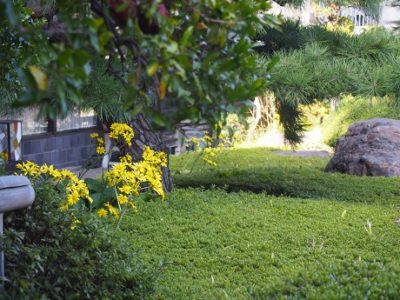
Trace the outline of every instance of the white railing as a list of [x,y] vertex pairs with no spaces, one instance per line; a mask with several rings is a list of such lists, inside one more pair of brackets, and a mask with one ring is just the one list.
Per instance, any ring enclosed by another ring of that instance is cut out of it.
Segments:
[[364,10],[358,7],[347,7],[341,9],[341,16],[345,17],[350,18],[353,23],[355,27],[360,27],[373,26],[378,24],[378,22],[373,16],[369,14]]

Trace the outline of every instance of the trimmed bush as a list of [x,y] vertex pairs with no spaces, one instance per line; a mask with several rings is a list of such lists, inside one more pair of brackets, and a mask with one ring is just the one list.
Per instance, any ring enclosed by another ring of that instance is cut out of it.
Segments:
[[81,209],[77,209],[72,212],[64,212],[60,211],[61,196],[54,186],[48,183],[44,183],[36,189],[36,200],[31,208],[6,214],[4,242],[6,261],[6,275],[8,280],[5,285],[5,290],[0,293],[0,299],[132,299],[142,299],[147,298],[151,295],[155,278],[155,273],[143,267],[134,249],[124,240],[119,231],[114,231],[112,226],[96,216]]

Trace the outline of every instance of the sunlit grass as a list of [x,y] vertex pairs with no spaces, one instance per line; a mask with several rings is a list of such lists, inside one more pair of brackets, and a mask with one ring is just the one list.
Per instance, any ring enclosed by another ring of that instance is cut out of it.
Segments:
[[176,190],[165,202],[140,203],[140,214],[127,216],[123,225],[124,232],[131,241],[133,249],[143,249],[141,256],[149,266],[161,266],[161,272],[156,284],[156,299],[232,299],[296,297],[320,299],[359,298],[396,298],[400,290],[400,227],[394,222],[400,215],[399,208],[367,204],[340,202],[333,200],[307,200],[248,193],[229,193],[219,190],[202,191],[197,189]]
[[[211,167],[204,164],[199,160],[195,161],[195,153],[189,153],[171,158],[171,168],[174,175],[174,181],[177,187],[208,187],[216,186],[231,191],[243,191],[264,192],[268,194],[305,198],[318,199],[322,198],[333,199],[337,201],[350,201],[393,205],[400,204],[400,178],[372,177],[359,177],[336,173],[325,173],[324,169],[330,158],[296,157],[276,155],[270,148],[232,149],[223,150],[216,159],[217,167]],[[193,166],[193,172],[189,171]]]

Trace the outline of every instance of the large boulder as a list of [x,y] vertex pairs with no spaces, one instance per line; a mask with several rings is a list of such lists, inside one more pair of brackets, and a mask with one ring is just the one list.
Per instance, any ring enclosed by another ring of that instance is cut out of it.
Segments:
[[400,121],[389,119],[371,119],[369,120],[357,122],[350,126],[344,138],[340,138],[336,146],[335,153],[326,168],[326,171],[336,171],[353,175],[380,176],[400,176]]

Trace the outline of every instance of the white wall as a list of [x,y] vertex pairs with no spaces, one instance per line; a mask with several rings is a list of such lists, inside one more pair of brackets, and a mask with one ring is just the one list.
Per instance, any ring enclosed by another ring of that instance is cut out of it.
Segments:
[[382,6],[380,12],[380,18],[379,23],[385,26],[391,27],[393,26],[400,25],[400,7],[398,7]]

